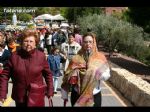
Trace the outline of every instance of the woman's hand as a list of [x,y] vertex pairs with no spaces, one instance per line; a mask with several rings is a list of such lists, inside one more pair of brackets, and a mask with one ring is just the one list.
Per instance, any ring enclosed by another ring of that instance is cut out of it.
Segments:
[[66,55],[62,54],[64,53],[59,53],[61,57],[64,57],[62,58],[67,59]]
[[3,69],[3,63],[0,63],[0,69]]

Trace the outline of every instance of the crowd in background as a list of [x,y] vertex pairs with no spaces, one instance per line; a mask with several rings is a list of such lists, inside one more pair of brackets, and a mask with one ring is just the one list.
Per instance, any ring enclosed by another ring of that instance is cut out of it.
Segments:
[[[33,70],[25,66],[34,74],[39,74],[40,78],[42,73],[44,77],[46,74],[46,82],[49,88],[48,90],[49,94],[48,98],[51,99],[52,94],[57,94],[58,86],[58,80],[60,76],[63,76],[63,82],[61,86],[62,99],[64,99],[64,107],[68,100],[67,96],[68,92],[72,91],[71,98],[71,102],[72,106],[101,106],[101,97],[100,80],[106,80],[110,77],[110,73],[109,66],[106,59],[104,55],[97,50],[96,39],[95,35],[91,33],[81,36],[79,27],[75,28],[67,27],[66,28],[62,27],[61,28],[57,27],[58,28],[52,28],[32,29],[33,33],[29,31],[0,31],[0,61],[1,73],[2,73],[1,77],[1,81],[5,82],[5,77],[9,75],[3,68],[8,61],[6,69],[13,66],[15,70],[18,69],[19,71],[24,69],[15,66],[11,63],[17,61],[18,59],[22,63],[24,62],[21,60],[26,60],[23,55],[28,56],[29,62],[27,62],[30,66],[30,68],[32,64]],[[16,102],[16,106],[28,106],[26,99],[24,103]],[[35,106],[44,106],[43,101],[44,97],[42,97],[42,102],[40,105],[37,100]],[[33,69],[36,69],[41,70],[42,67],[43,69],[40,74]],[[32,57],[32,61],[36,64],[30,63],[30,54]],[[50,84],[51,80],[51,76],[52,74],[52,80],[53,84],[54,85]],[[21,54],[15,54],[16,51]],[[45,56],[43,61],[43,54]],[[38,57],[35,56],[41,56],[42,58]],[[46,70],[48,66],[49,70]],[[10,58],[14,61],[8,59]],[[46,58],[47,63],[45,62]],[[14,54],[16,58],[14,58]],[[20,55],[19,59],[18,55]],[[19,73],[18,71],[15,73]],[[42,65],[40,64],[45,63]],[[41,91],[36,91],[39,92]]]
[[[78,28],[74,28],[74,29],[69,27],[63,28],[64,27],[60,28],[59,27],[55,28],[46,28],[36,29],[36,31],[39,37],[39,42],[37,45],[37,49],[43,52],[44,52],[50,68],[53,73],[54,89],[55,90],[54,93],[57,93],[58,79],[58,77],[62,76],[67,68],[69,61],[73,55],[77,54],[77,52],[81,49],[82,41],[82,36],[80,33],[80,29]],[[22,35],[23,31],[19,30],[15,30],[17,31],[0,31],[0,66],[2,69],[4,65],[8,60],[12,53],[21,48],[20,43],[20,39]],[[61,73],[60,71],[62,68],[63,72]]]

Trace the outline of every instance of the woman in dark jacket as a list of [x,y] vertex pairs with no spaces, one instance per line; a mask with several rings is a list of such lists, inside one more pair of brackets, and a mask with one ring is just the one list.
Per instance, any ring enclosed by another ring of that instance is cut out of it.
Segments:
[[2,71],[3,67],[7,62],[9,58],[11,55],[10,51],[7,49],[5,49],[6,44],[5,43],[4,35],[0,32],[0,74]]
[[[39,41],[39,38],[36,32],[31,30],[27,30],[23,32],[21,39],[21,49],[15,52],[13,52],[1,75],[0,76],[0,100],[2,103],[6,99],[8,86],[8,81],[11,76],[13,85],[12,92],[12,99],[15,100],[16,106],[25,106],[23,107],[32,106],[45,106],[44,99],[46,94],[49,99],[50,100],[53,95],[53,85],[52,74],[49,68],[49,66],[44,53],[35,48]],[[43,80],[43,76],[44,76],[46,84],[45,84]]]

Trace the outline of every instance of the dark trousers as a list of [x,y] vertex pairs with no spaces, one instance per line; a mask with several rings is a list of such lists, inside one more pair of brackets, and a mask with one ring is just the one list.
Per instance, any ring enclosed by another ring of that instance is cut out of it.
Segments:
[[[101,94],[101,90],[100,92],[94,95],[94,103],[93,107],[101,107],[101,96],[102,98]],[[71,96],[71,105],[74,106],[74,104],[75,104],[77,100],[80,96],[74,89],[72,89]]]
[[27,107],[27,101],[23,102],[19,102],[15,101],[16,107]]
[[101,95],[101,91],[99,92],[98,93],[94,95],[94,105],[92,106],[97,107],[101,107],[101,102],[102,96]]
[[71,95],[71,105],[74,106],[75,102],[76,102],[80,95],[73,89],[75,88],[72,88]]
[[25,103],[15,102],[17,108],[18,107],[27,107],[27,104],[24,102]]
[[25,102],[21,102],[15,101],[16,107],[27,107],[27,96],[25,96],[24,101]]
[[51,52],[51,45],[46,45],[46,47],[49,55]]

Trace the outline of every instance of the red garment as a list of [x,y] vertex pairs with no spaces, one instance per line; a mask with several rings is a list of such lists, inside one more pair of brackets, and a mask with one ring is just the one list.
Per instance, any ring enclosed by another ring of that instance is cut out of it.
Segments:
[[12,97],[15,101],[20,102],[24,102],[27,91],[28,88],[30,83],[34,83],[40,85],[44,85],[43,76],[44,76],[47,86],[47,95],[49,96],[53,96],[53,85],[52,74],[49,68],[48,62],[46,60],[44,53],[38,50],[37,49],[33,50],[29,53],[22,49],[17,52],[14,52],[7,63],[5,68],[0,76],[0,98],[6,98],[7,91],[8,85],[8,81],[10,77],[12,78],[13,86],[12,93]]
[[0,69],[0,75],[2,73],[3,69]]

